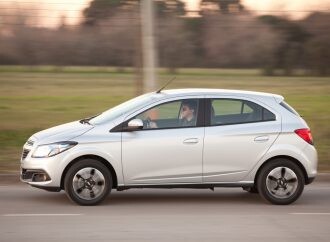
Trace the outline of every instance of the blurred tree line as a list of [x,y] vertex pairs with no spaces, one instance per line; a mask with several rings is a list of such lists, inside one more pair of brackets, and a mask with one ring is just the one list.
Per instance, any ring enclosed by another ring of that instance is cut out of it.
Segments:
[[[156,33],[159,66],[168,68],[173,73],[177,67],[234,68],[262,68],[267,75],[281,74],[286,75],[292,75],[296,69],[304,69],[306,74],[315,75],[330,75],[330,13],[312,13],[303,20],[294,21],[287,18],[268,15],[257,17],[252,13],[245,9],[239,0],[201,0],[201,10],[197,13],[187,13],[184,4],[178,0],[156,0],[155,5],[155,35]],[[62,24],[56,29],[38,27],[37,12],[28,13],[12,9],[9,15],[7,10],[0,10],[0,65],[54,65],[58,66],[73,65],[112,66],[123,67],[130,66],[141,67],[141,41],[140,8],[138,0],[93,0],[83,12],[83,22],[78,26],[67,26],[65,17],[62,18]]]

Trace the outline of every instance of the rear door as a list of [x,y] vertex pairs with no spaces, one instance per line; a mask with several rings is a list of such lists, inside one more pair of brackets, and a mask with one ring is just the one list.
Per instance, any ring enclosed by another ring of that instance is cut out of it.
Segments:
[[276,117],[275,113],[264,107],[259,103],[254,100],[242,99],[235,97],[230,97],[222,98],[214,97],[207,100],[208,113],[206,117],[206,123],[204,143],[203,162],[203,181],[207,183],[226,182],[234,182],[242,180],[264,155],[274,142],[278,136],[281,130],[281,121],[279,116]]

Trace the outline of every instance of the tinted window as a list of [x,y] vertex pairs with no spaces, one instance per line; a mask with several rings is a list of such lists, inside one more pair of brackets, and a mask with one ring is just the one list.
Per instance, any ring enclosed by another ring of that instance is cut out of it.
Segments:
[[240,101],[234,100],[218,99],[220,100],[216,100],[212,101],[212,106],[216,115],[226,115],[237,114],[241,113],[242,105],[242,104]]
[[257,104],[249,101],[244,100],[226,99],[211,99],[211,125],[220,125],[233,124],[254,122],[267,121],[275,120],[275,115],[268,110]]
[[175,128],[180,127],[195,127],[197,122],[198,109],[199,103],[197,99],[187,99],[183,100],[165,103],[154,107],[134,117],[143,120],[144,125],[143,130],[153,129]]
[[264,108],[263,109],[263,120],[266,121],[272,121],[276,119],[275,115],[271,112],[268,110]]

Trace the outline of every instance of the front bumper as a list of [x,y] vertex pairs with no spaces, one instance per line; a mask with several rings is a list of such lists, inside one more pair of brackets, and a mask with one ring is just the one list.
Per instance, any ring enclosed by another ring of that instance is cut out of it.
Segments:
[[40,170],[32,169],[25,169],[21,168],[20,180],[23,182],[27,183],[34,187],[46,190],[48,191],[57,192],[61,191],[61,187],[51,186],[45,185],[44,182],[52,181],[49,175],[44,171],[39,169]]
[[65,154],[64,156],[62,153],[52,157],[44,158],[35,158],[31,157],[31,151],[25,158],[21,157],[21,174],[20,178],[22,182],[27,183],[32,186],[49,190],[58,190],[61,186],[61,179],[64,167],[62,167],[63,163],[61,162],[64,158]]
[[51,180],[49,175],[44,170],[36,169],[25,169],[21,168],[21,176],[20,174],[21,181],[26,182],[42,182],[49,181]]

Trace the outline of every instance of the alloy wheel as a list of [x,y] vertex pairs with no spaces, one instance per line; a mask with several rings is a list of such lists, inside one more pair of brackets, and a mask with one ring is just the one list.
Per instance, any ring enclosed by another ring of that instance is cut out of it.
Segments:
[[294,171],[287,167],[282,166],[284,167],[277,167],[270,171],[266,179],[266,187],[268,191],[269,192],[275,197],[281,199],[289,198],[293,194],[295,193],[298,187],[298,180],[297,176]]
[[105,187],[105,178],[101,172],[97,169],[93,167],[86,167],[76,172],[76,173],[73,177],[73,178],[72,182],[73,190],[78,197],[85,200],[90,200],[98,198],[103,192],[103,191]]

